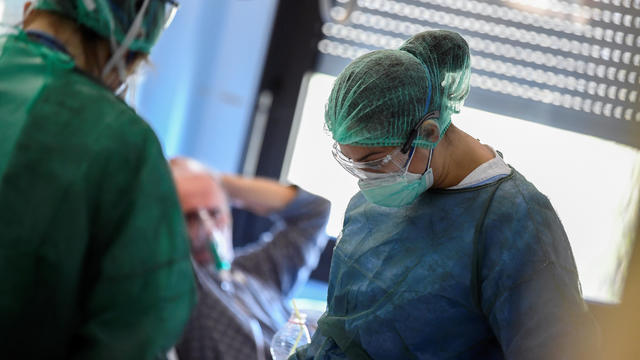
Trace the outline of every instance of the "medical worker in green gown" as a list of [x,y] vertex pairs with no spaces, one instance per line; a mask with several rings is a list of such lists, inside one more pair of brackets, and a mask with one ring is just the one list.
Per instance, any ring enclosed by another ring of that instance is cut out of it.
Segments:
[[398,49],[374,51],[355,59],[336,79],[326,108],[325,122],[335,141],[334,156],[344,168],[359,179],[360,192],[352,198],[345,215],[344,225],[333,254],[330,274],[327,309],[310,344],[294,356],[299,359],[519,359],[587,359],[597,352],[598,330],[582,299],[577,271],[566,234],[549,200],[512,167],[508,166],[500,154],[451,124],[451,115],[458,112],[469,92],[470,58],[468,45],[460,35],[447,31],[427,31],[413,36]]
[[0,38],[0,357],[11,359],[153,359],[166,353],[178,339],[195,300],[185,227],[169,171],[156,137],[148,125],[128,106],[114,94],[148,53],[178,5],[171,0],[41,0],[26,4],[23,25]]

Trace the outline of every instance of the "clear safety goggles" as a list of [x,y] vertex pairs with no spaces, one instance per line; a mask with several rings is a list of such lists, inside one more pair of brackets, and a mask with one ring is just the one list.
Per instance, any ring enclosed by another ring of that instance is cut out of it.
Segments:
[[[126,13],[119,17],[111,14],[112,29],[111,30],[111,48],[112,54],[102,70],[102,78],[106,79],[114,68],[116,69],[121,82],[124,83],[127,77],[127,73],[125,69],[125,61],[131,62],[135,55],[129,51],[129,47],[137,37],[146,38],[147,41],[151,41],[151,39],[157,31],[166,29],[173,20],[179,6],[176,0],[144,0],[133,17],[127,17]],[[113,34],[116,29],[122,30],[126,28],[123,24],[130,24],[124,38],[120,44],[117,43]],[[95,0],[84,0],[87,5],[87,9],[91,9],[95,10],[97,7]]]
[[177,11],[179,7],[179,3],[175,0],[163,0],[165,8],[164,13],[164,27],[165,29],[170,26],[170,25],[175,17]]
[[399,174],[407,171],[409,165],[416,147],[412,146],[405,152],[399,147],[393,150],[381,158],[369,161],[361,162],[354,161],[342,153],[337,142],[333,144],[332,152],[333,156],[340,165],[349,173],[362,180],[376,178],[390,174]]
[[406,141],[401,147],[396,148],[381,158],[369,161],[361,162],[354,161],[342,153],[338,143],[334,143],[332,149],[333,156],[340,165],[348,172],[361,180],[384,177],[390,174],[402,174],[407,172],[410,163],[415,151],[415,147],[413,143],[417,138],[420,128],[424,122],[438,118],[440,114],[438,110],[425,115],[415,126],[410,132]]

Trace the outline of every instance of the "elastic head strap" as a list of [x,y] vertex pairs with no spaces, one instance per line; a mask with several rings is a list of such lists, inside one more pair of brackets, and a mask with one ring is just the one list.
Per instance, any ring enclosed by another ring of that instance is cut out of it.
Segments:
[[421,126],[428,118],[428,111],[430,104],[432,89],[431,77],[428,69],[424,63],[419,58],[412,54],[408,52],[410,54],[415,58],[423,65],[427,79],[428,91],[424,109],[423,112],[423,116],[420,121],[416,124],[409,134],[408,138],[404,145],[402,146],[401,150],[403,154],[408,152],[413,143],[417,137]]
[[112,31],[112,37],[111,42],[113,54],[103,69],[102,76],[104,78],[110,73],[114,66],[117,66],[118,73],[121,81],[126,81],[126,73],[123,59],[125,54],[128,50],[129,45],[132,43],[141,28],[143,19],[150,0],[144,0],[144,1],[140,9],[121,44],[118,47],[113,32],[115,25],[111,23]]

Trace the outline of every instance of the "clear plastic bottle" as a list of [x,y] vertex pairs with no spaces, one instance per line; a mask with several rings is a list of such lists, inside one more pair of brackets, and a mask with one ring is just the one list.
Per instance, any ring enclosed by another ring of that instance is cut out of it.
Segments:
[[306,325],[306,314],[294,312],[291,316],[286,324],[281,329],[277,331],[272,340],[270,350],[273,360],[286,360],[294,352],[296,348],[309,343],[310,341],[310,337],[308,329]]

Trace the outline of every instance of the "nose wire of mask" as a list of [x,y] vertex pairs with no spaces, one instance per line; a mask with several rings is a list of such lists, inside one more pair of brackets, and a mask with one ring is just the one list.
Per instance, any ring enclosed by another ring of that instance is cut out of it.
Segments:
[[219,248],[223,246],[222,241],[224,241],[224,238],[221,233],[218,229],[214,221],[206,210],[207,209],[199,209],[198,212],[200,218],[205,226],[207,230],[209,242],[209,246],[214,260],[215,266],[218,271],[228,271],[230,268],[230,263],[220,255],[220,251]]

